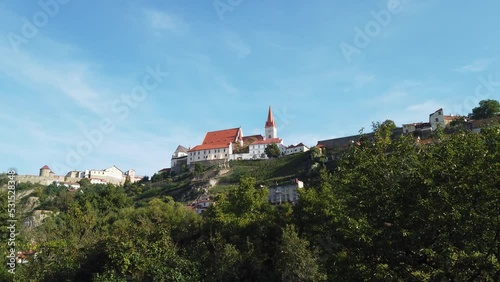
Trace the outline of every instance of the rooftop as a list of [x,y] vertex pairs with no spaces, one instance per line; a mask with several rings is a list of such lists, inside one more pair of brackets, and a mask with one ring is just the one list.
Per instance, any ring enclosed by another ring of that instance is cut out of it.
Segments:
[[251,144],[253,145],[266,144],[281,143],[283,140],[280,138],[268,138],[270,139],[256,141]]
[[231,129],[207,132],[203,141],[201,145],[196,146],[189,151],[193,151],[213,149],[227,148],[231,143],[236,142],[241,135],[241,128],[233,128]]

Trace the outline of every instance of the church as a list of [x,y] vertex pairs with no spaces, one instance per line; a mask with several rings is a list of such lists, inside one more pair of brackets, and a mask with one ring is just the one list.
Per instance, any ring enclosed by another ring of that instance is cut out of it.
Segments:
[[[201,144],[187,150],[187,156],[185,156],[188,166],[197,162],[210,162],[217,163],[229,160],[267,159],[267,157],[264,152],[265,148],[271,144],[277,144],[284,155],[287,147],[283,145],[283,140],[278,137],[277,128],[271,107],[270,106],[264,128],[265,136],[259,135],[244,136],[241,127],[214,131],[207,132],[204,139]],[[177,159],[179,156],[174,153]]]

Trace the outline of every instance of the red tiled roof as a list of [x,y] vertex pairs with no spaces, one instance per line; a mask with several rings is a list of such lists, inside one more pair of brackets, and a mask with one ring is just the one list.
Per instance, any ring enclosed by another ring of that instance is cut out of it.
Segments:
[[281,143],[282,141],[282,139],[278,138],[268,138],[270,139],[256,141],[252,143],[252,145],[267,144],[277,143]]
[[276,127],[276,126],[272,112],[272,109],[270,105],[268,115],[268,117],[265,125],[266,129],[268,127]]
[[454,120],[460,117],[458,116],[444,116],[444,120]]
[[49,165],[46,165],[44,166],[40,169],[45,169],[52,170],[47,166]]
[[204,140],[202,144],[194,147],[188,152],[201,150],[214,149],[227,148],[230,143],[236,142],[241,134],[240,128],[235,128],[231,129],[223,130],[208,132],[206,134]]
[[291,145],[286,148],[294,148],[303,147],[307,147],[302,143],[300,143],[296,145]]

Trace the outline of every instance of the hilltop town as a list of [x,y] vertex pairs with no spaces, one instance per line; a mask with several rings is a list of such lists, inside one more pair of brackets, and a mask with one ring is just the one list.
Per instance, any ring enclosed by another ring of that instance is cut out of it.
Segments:
[[[490,246],[499,240],[491,235],[489,218],[494,218],[499,201],[487,195],[497,193],[498,179],[489,175],[498,175],[498,166],[491,164],[498,160],[499,131],[484,128],[500,122],[500,116],[480,118],[445,115],[443,108],[430,113],[428,121],[395,126],[390,120],[374,124],[374,132],[320,141],[310,148],[302,143],[287,146],[280,135],[270,106],[262,134],[245,136],[241,127],[207,132],[201,144],[191,148],[178,146],[171,159],[171,168],[162,169],[149,180],[136,175],[134,170],[123,171],[114,166],[101,170],[70,171],[64,176],[56,175],[47,165],[40,168],[39,175],[18,175],[16,197],[20,207],[17,212],[22,230],[60,235],[60,229],[71,235],[72,245],[83,240],[86,250],[102,241],[106,245],[146,239],[138,244],[149,247],[140,253],[150,253],[149,245],[159,241],[148,236],[170,228],[176,222],[183,222],[171,234],[185,250],[194,252],[190,259],[200,260],[198,247],[208,258],[213,251],[201,247],[212,240],[212,233],[223,229],[228,243],[235,238],[244,238],[237,247],[245,251],[249,238],[264,252],[268,251],[267,241],[271,240],[273,245],[283,244],[275,235],[283,233],[289,222],[314,234],[319,231],[345,236],[347,248],[376,232],[385,243],[372,252],[368,246],[359,251],[370,256],[381,253],[394,239],[405,240],[413,233],[419,249],[430,248],[426,243],[434,238],[433,232],[443,224],[442,232],[463,228],[463,234],[479,227],[489,236],[483,246]],[[44,256],[57,243],[29,235],[23,249],[13,253],[12,259],[27,270],[38,256]],[[478,215],[474,221],[462,221],[476,206],[488,212],[487,216]],[[105,253],[111,257],[119,251],[128,256],[128,252],[112,245]],[[454,239],[447,233],[445,245],[455,245]],[[313,235],[308,242],[326,244]],[[330,245],[326,245],[322,256],[330,256]],[[295,254],[296,242],[290,244],[290,254]],[[278,261],[283,253],[270,250]],[[481,204],[471,203],[472,195],[477,196]],[[178,232],[187,232],[188,236],[177,238]],[[428,227],[419,220],[433,221]],[[325,231],[321,231],[325,223],[332,225]],[[417,257],[411,265],[420,265]],[[398,234],[384,234],[396,229]],[[400,248],[395,247],[394,253],[401,253]],[[128,232],[140,234],[127,237]],[[270,225],[267,231],[259,228]],[[484,243],[482,239],[469,241]],[[66,247],[57,250],[63,254]],[[268,239],[262,240],[263,231]],[[478,178],[483,184],[478,188]],[[270,152],[273,146],[278,152]],[[185,231],[186,225],[193,230]]]
[[92,170],[78,171],[70,171],[65,175],[56,175],[48,165],[44,165],[39,171],[39,175],[18,175],[15,180],[19,183],[36,183],[44,185],[49,185],[54,183],[58,185],[62,185],[76,189],[80,188],[80,181],[87,178],[91,184],[106,184],[123,185],[127,179],[132,183],[142,180],[142,176],[136,176],[134,168],[124,172],[115,166],[100,170],[90,169]]
[[[230,128],[206,132],[205,136],[201,143],[191,148],[179,145],[171,157],[170,167],[159,170],[157,174],[179,174],[185,171],[193,170],[195,164],[201,164],[209,166],[229,167],[231,161],[267,160],[271,157],[266,149],[275,146],[278,151],[274,157],[280,157],[307,152],[311,148],[302,142],[295,144],[286,145],[285,141],[278,136],[278,127],[273,114],[272,107],[269,106],[267,116],[265,120],[263,134],[245,136],[241,127]],[[18,183],[38,183],[46,186],[54,183],[75,189],[80,188],[80,181],[87,178],[91,184],[107,184],[122,185],[127,181],[134,183],[141,181],[144,177],[136,175],[135,170],[131,169],[124,171],[115,166],[99,170],[93,169],[81,171],[70,171],[63,175],[57,175],[49,166],[45,165],[40,170],[38,175],[18,175],[16,179]],[[449,131],[457,128],[457,125],[473,132],[480,132],[481,128],[495,122],[500,122],[500,115],[482,119],[452,115],[445,115],[444,109],[440,108],[429,114],[428,121],[423,121],[406,124],[392,129],[393,136],[408,134],[414,136],[418,142],[428,142],[429,137],[439,128]],[[339,138],[319,140],[314,147],[336,151],[343,150],[359,139],[359,135],[353,135]],[[369,138],[373,138],[373,133],[362,133]]]

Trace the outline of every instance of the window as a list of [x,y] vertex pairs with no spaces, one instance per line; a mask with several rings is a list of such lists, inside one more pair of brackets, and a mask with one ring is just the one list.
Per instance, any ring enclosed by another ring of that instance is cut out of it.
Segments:
[[437,118],[435,118],[435,121],[438,122],[440,120]]
[[201,157],[198,157],[198,161],[200,158]]

